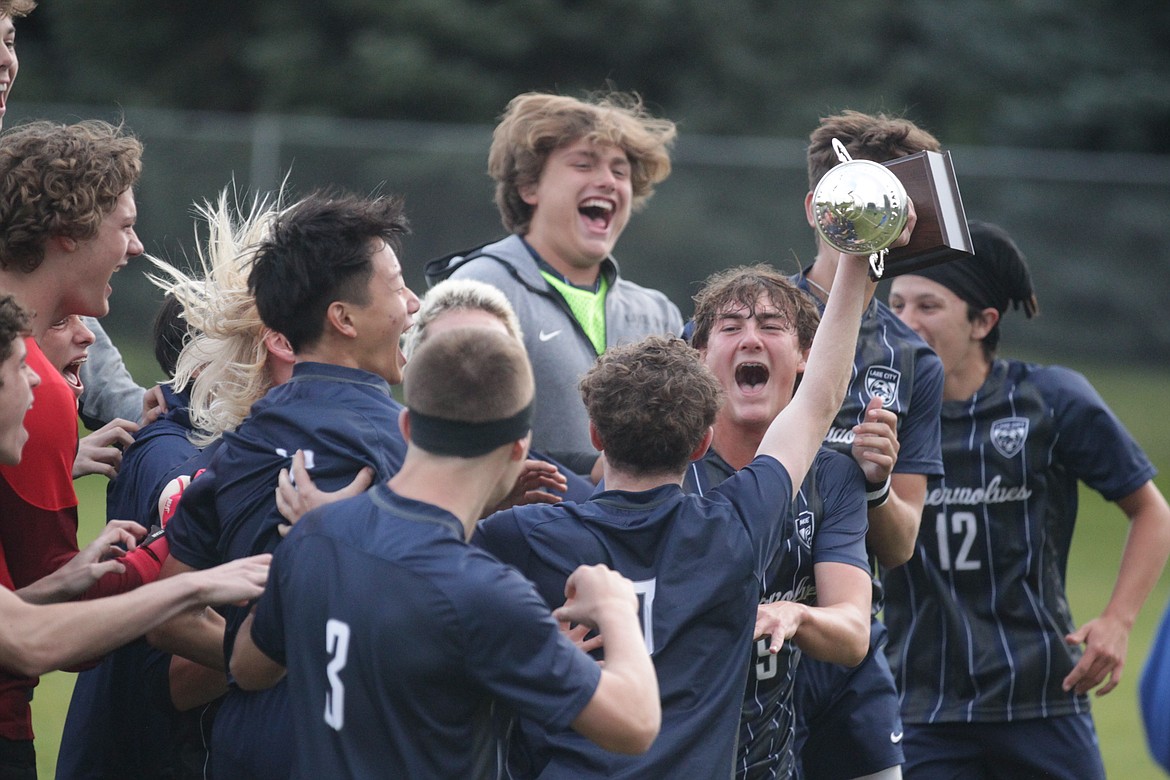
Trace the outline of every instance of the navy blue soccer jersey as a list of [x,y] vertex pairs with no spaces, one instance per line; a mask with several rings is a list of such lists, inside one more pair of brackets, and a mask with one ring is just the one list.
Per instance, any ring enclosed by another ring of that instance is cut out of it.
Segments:
[[520,507],[493,515],[481,523],[472,541],[521,571],[554,608],[564,602],[564,581],[579,565],[603,563],[632,580],[639,597],[644,637],[657,671],[663,714],[660,733],[647,755],[634,758],[607,753],[570,730],[548,730],[521,718],[506,749],[509,777],[573,778],[728,777],[732,771],[742,694],[753,636],[755,612],[770,564],[792,525],[792,484],[785,469],[773,458],[761,457],[704,496],[686,494],[673,483],[643,492],[603,491],[584,504],[537,505]]
[[[200,711],[177,712],[171,702],[169,680],[170,656],[140,638],[106,655],[97,666],[77,674],[58,753],[57,776],[63,778],[122,778],[129,780],[171,776],[182,771],[186,757],[199,752],[200,741],[191,739],[200,722]],[[107,518],[132,519],[147,527],[158,522],[157,503],[163,487],[179,472],[180,467],[197,459],[200,452],[189,440],[190,427],[186,394],[176,395],[162,384],[169,411],[136,433],[133,444],[126,449],[117,478],[111,481],[107,493]]]
[[349,777],[454,778],[495,777],[496,759],[489,707],[495,700],[552,729],[567,729],[590,701],[600,680],[600,667],[561,633],[547,606],[528,581],[487,554],[465,543],[459,519],[442,509],[397,495],[384,484],[363,495],[307,514],[276,552],[267,589],[257,609],[252,635],[259,650],[288,667],[289,699],[295,733],[294,776],[306,778]]
[[[374,374],[357,369],[317,363],[297,363],[291,380],[273,389],[253,406],[250,416],[234,431],[228,431],[205,472],[188,487],[168,530],[172,557],[198,570],[274,549],[280,541],[278,527],[284,522],[276,506],[274,494],[280,469],[289,467],[297,449],[306,451],[306,465],[317,487],[330,492],[348,484],[363,466],[373,467],[377,480],[385,480],[398,471],[406,451],[397,425],[401,406],[391,397],[389,385]],[[247,614],[247,608],[227,608],[229,636],[224,645],[230,649],[235,629]]]
[[[189,485],[167,530],[171,556],[190,567],[202,569],[258,553],[274,551],[281,540],[278,529],[283,522],[274,499],[280,469],[289,467],[296,450],[305,450],[308,469],[317,487],[329,492],[347,485],[364,465],[373,467],[378,481],[386,480],[400,468],[406,448],[397,425],[401,406],[392,397],[386,381],[367,371],[334,365],[308,362],[296,364],[291,380],[267,392],[236,431],[226,432],[206,471]],[[252,695],[231,687],[216,717],[212,756],[217,776],[232,766],[268,776],[282,774],[281,760],[287,762],[286,735],[276,735],[281,728],[269,719],[249,716],[248,711],[283,712],[284,684]],[[235,605],[222,608],[225,619],[225,658],[229,659],[237,631],[249,609]],[[259,767],[243,767],[244,756],[265,762]]]
[[157,503],[160,495],[170,478],[170,473],[173,468],[196,455],[200,451],[188,438],[192,430],[187,406],[189,402],[187,393],[176,394],[165,384],[160,386],[167,404],[167,412],[135,434],[133,443],[125,449],[118,475],[107,486],[107,518],[133,520],[148,528],[158,521]]
[[944,403],[942,420],[946,478],[931,480],[915,553],[907,564],[884,574],[888,596],[885,617],[890,634],[888,656],[901,694],[903,719],[909,723],[1003,721],[1087,712],[1089,698],[1062,691],[1061,682],[1080,658],[1080,648],[1065,645],[1064,636],[1075,629],[1065,592],[1066,565],[1077,511],[1077,482],[1082,481],[1111,501],[1126,497],[1156,473],[1139,447],[1083,376],[1067,369],[996,360],[982,388],[968,401]]
[[[941,361],[925,342],[907,326],[882,302],[874,298],[863,314],[849,387],[843,403],[825,439],[825,445],[850,457],[853,438],[852,427],[864,421],[864,411],[872,398],[881,397],[884,407],[897,414],[898,458],[893,472],[939,476],[944,472],[941,456],[939,414],[941,406],[944,375]],[[814,299],[823,313],[824,304],[811,293],[807,277],[793,278],[800,287]]]
[[[781,600],[816,605],[814,563],[849,563],[869,573],[865,544],[867,521],[863,474],[851,459],[822,447],[794,500],[792,516],[785,527],[785,538],[766,569],[761,603]],[[758,778],[790,777],[795,775],[795,725],[792,692],[801,652],[791,641],[785,642],[778,654],[771,655],[766,637],[753,643],[740,721],[736,769],[737,778]],[[711,448],[703,459],[690,465],[683,483],[684,490],[702,495],[734,474],[735,470]]]
[[[933,350],[883,303],[874,297],[862,317],[850,382],[844,401],[825,438],[825,445],[852,458],[853,427],[863,421],[866,408],[872,398],[881,397],[884,407],[897,415],[898,456],[893,473],[918,474],[939,478],[943,473],[940,439],[940,414],[944,376],[942,363]],[[825,304],[812,292],[806,271],[791,280],[815,301],[823,314]],[[881,610],[884,598],[879,579],[875,577],[872,608],[875,615]]]

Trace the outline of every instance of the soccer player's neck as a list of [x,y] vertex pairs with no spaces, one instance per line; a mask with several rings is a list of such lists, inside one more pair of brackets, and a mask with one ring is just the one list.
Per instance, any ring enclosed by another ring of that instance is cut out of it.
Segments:
[[606,490],[619,490],[629,492],[642,492],[651,490],[671,484],[682,485],[684,473],[636,473],[619,467],[615,467],[607,461],[605,467],[604,485]]
[[497,463],[498,459],[473,458],[465,459],[432,456],[412,446],[408,451],[402,467],[389,481],[388,485],[392,491],[402,497],[439,507],[454,515],[464,527],[464,539],[469,539],[478,521],[485,515],[488,508],[502,498],[505,464]]
[[743,426],[719,417],[715,423],[712,447],[727,464],[737,470],[741,469],[753,460],[768,427]]
[[965,401],[971,398],[985,383],[990,373],[991,364],[983,354],[981,346],[976,343],[972,347],[971,354],[964,359],[956,361],[951,365],[944,365],[944,378],[943,401]]
[[13,266],[8,269],[0,269],[0,291],[13,297],[31,316],[31,335],[39,340],[53,323],[61,319],[71,312],[58,315],[57,310],[61,303],[61,296],[40,269],[31,273],[19,270]]

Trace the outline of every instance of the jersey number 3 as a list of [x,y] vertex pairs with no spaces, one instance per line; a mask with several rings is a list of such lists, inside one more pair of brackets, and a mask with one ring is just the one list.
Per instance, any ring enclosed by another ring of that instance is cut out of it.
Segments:
[[350,628],[347,623],[334,619],[329,619],[326,624],[326,652],[332,657],[325,670],[330,685],[325,697],[324,721],[335,730],[340,731],[344,725],[344,686],[339,673],[346,667],[350,634]]

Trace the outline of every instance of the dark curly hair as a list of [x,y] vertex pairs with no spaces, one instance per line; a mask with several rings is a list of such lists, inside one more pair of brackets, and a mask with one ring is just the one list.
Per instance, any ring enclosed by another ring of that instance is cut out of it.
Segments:
[[0,226],[0,268],[34,272],[44,259],[44,250],[49,237],[63,237],[84,241],[95,236],[104,218],[115,208],[118,197],[137,183],[141,173],[142,144],[122,128],[99,120],[88,120],[70,126],[40,120],[22,125],[0,136]]
[[12,355],[14,342],[19,337],[27,336],[30,331],[30,325],[31,319],[27,311],[20,306],[11,295],[0,297],[0,363],[7,361]]
[[714,421],[723,399],[722,387],[701,360],[698,352],[681,339],[661,336],[651,336],[637,343],[614,347],[602,354],[580,382],[580,391],[590,418],[600,434],[607,461],[615,467],[635,475],[681,474],[695,450]]

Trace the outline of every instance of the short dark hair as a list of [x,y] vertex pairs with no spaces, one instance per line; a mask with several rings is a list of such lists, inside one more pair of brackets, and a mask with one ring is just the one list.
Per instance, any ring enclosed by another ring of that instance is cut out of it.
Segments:
[[651,336],[637,343],[614,347],[602,354],[580,382],[580,391],[590,418],[602,440],[607,461],[618,468],[636,475],[681,474],[715,418],[722,403],[723,393],[718,381],[701,360],[698,352],[681,339],[661,336]]
[[26,310],[21,307],[11,295],[0,296],[0,363],[7,361],[13,353],[13,347],[16,339],[29,335],[31,318]]
[[114,210],[119,196],[136,184],[141,173],[142,144],[122,128],[96,119],[69,125],[40,121],[21,125],[0,136],[0,226],[0,267],[32,272],[40,266],[48,240],[54,236],[86,241],[96,235],[104,218]]
[[160,367],[168,378],[173,377],[179,356],[187,340],[188,326],[183,314],[185,305],[172,293],[167,293],[157,313],[153,324],[154,346],[154,355]]
[[362,305],[367,304],[367,287],[373,272],[372,256],[379,249],[375,242],[384,242],[397,252],[401,249],[401,237],[410,232],[401,197],[384,196],[368,198],[334,191],[318,191],[280,213],[273,221],[270,233],[257,249],[248,284],[263,323],[286,336],[295,352],[316,344],[323,332],[325,314],[332,301],[343,300]]
[[[483,327],[468,327],[449,330],[430,336],[420,344],[407,364],[404,373],[404,400],[411,413],[466,424],[494,422],[515,416],[531,404],[534,393],[534,382],[531,368],[524,345],[513,336]],[[412,445],[428,451],[428,445],[412,438]]]
[[934,136],[910,120],[881,113],[871,115],[847,109],[840,114],[821,118],[819,126],[811,133],[806,153],[810,191],[814,189],[824,175],[840,161],[831,143],[835,138],[843,144],[851,157],[881,163],[924,151],[939,151],[940,143]]
[[746,309],[754,314],[756,303],[761,294],[767,295],[771,302],[784,316],[797,337],[802,350],[810,349],[820,318],[819,311],[811,299],[785,276],[774,268],[765,264],[758,264],[751,266],[742,266],[715,273],[708,277],[694,298],[695,304],[691,342],[695,349],[706,348],[712,329],[720,316],[730,309]]

